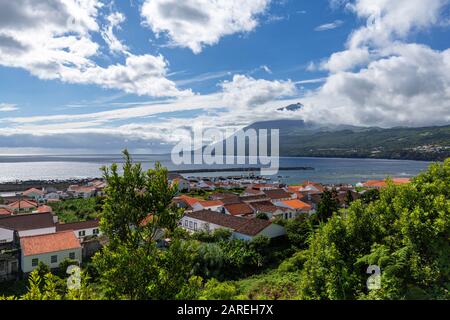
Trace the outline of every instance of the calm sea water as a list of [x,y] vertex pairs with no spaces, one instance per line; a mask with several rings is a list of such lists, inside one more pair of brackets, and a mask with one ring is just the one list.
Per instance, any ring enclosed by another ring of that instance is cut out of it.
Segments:
[[[312,167],[316,170],[308,171],[280,171],[278,175],[271,178],[276,180],[291,184],[309,180],[325,183],[355,183],[373,179],[383,179],[387,177],[411,177],[416,175],[427,168],[430,163],[426,162],[395,160],[356,159],[301,158],[280,158],[280,167]],[[20,180],[60,180],[74,178],[101,177],[101,172],[99,168],[104,165],[121,162],[121,155],[73,155],[69,156],[0,156],[0,182]],[[137,155],[132,158],[137,162],[141,162],[145,169],[154,166],[155,162],[160,162],[170,170],[217,168],[228,168],[222,165],[209,166],[174,166],[169,155]],[[218,173],[207,173],[189,174],[189,176],[203,176],[207,177],[220,176],[234,176],[244,174],[236,172],[222,172]],[[235,165],[227,167],[241,167]]]

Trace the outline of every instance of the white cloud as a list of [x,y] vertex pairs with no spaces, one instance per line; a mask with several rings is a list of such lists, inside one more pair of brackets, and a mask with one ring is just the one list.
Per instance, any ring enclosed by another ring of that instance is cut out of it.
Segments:
[[172,0],[145,0],[141,12],[146,24],[157,34],[167,34],[173,45],[182,47],[189,48],[195,53],[200,53],[205,45],[213,45],[219,42],[220,38],[233,34],[252,31],[258,24],[258,15],[262,14],[267,8],[271,0],[254,0],[250,1],[232,0],[186,0],[182,1]]
[[[191,91],[181,91],[177,89],[175,83],[166,78],[168,63],[162,56],[144,55],[136,55],[126,52],[127,47],[116,38],[113,32],[124,20],[124,16],[117,12],[106,17],[109,24],[102,32],[97,22],[103,5],[99,0],[28,0],[6,1],[1,0],[0,5],[0,65],[25,69],[35,76],[41,79],[59,80],[69,83],[98,85],[107,88],[123,90],[128,93],[158,97],[183,96],[190,95]],[[104,67],[98,66],[93,59],[100,54],[100,46],[91,36],[96,33],[103,34],[111,52],[125,52],[127,56],[124,64],[117,64]]]
[[255,108],[270,101],[295,95],[298,93],[295,84],[291,81],[271,81],[260,79],[256,79],[242,75],[235,75],[231,81],[226,81],[221,84],[223,91],[223,98],[226,102],[228,106],[233,107]]
[[313,121],[345,123],[356,125],[371,125],[386,126],[409,125],[414,126],[444,124],[450,122],[450,49],[442,51],[435,50],[425,45],[407,43],[408,36],[413,32],[426,29],[439,24],[442,10],[450,1],[446,0],[399,0],[395,1],[383,0],[358,0],[354,1],[334,1],[335,5],[346,5],[361,18],[366,19],[367,24],[356,30],[350,35],[346,50],[335,53],[326,61],[321,64],[322,69],[329,70],[330,74],[325,83],[318,91],[310,92],[304,100],[305,107],[303,116]]
[[18,110],[18,108],[15,104],[1,103],[0,104],[0,112],[9,112]]
[[345,23],[341,20],[335,20],[334,22],[321,25],[315,28],[314,30],[319,32],[331,30],[338,28],[344,24]]
[[130,49],[125,45],[118,39],[114,33],[115,28],[120,30],[120,25],[125,21],[125,17],[121,12],[115,12],[110,14],[107,18],[108,24],[102,31],[102,36],[105,41],[108,45],[111,52],[116,53],[126,53]]

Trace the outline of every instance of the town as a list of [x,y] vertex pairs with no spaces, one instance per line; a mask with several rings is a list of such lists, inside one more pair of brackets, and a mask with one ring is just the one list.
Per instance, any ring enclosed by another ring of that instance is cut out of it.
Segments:
[[[311,216],[315,213],[325,194],[331,194],[343,210],[353,201],[370,195],[372,191],[387,187],[389,182],[395,185],[410,183],[410,179],[402,178],[395,178],[388,181],[368,181],[354,185],[327,185],[307,180],[296,185],[288,185],[269,181],[260,177],[244,176],[208,178],[202,177],[189,177],[174,173],[168,173],[168,182],[178,190],[178,194],[173,200],[173,204],[184,212],[179,224],[187,233],[212,232],[219,229],[227,229],[231,234],[231,238],[250,241],[259,236],[264,236],[270,239],[286,236],[286,230],[278,221],[295,219],[303,215]],[[106,183],[101,179],[94,179],[78,185],[71,185],[62,191],[54,187],[33,188],[4,195],[0,198],[0,281],[12,281],[26,278],[28,274],[42,264],[52,269],[59,269],[62,262],[70,261],[81,266],[83,261],[90,258],[109,241],[102,233],[100,226],[100,213],[93,218],[68,219],[55,209],[61,204],[90,199],[100,199],[105,196]],[[157,240],[163,245],[171,240],[165,239],[163,231]]]

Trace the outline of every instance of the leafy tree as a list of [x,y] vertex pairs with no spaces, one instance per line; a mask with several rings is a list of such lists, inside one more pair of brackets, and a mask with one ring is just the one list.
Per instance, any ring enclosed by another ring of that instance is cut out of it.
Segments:
[[[312,239],[302,273],[300,296],[306,299],[449,299],[450,277],[450,190],[450,159],[441,164],[433,164],[428,171],[420,175],[409,185],[397,186],[390,184],[387,188],[380,191],[380,198],[368,204],[358,200],[353,203],[345,216],[334,216],[315,233]],[[369,265],[378,265],[381,269],[381,289],[369,292],[366,286],[367,276],[366,271]]]
[[371,203],[380,199],[380,191],[376,189],[372,189],[370,190],[366,190],[368,191],[364,192],[361,198],[362,201],[366,204],[367,204]]
[[348,190],[346,194],[345,201],[345,202],[346,207],[349,207],[354,200],[353,194],[352,194],[351,190]]
[[266,213],[262,212],[259,212],[256,216],[257,219],[265,220],[269,220],[269,218]]
[[322,195],[322,196],[321,200],[318,205],[316,216],[319,221],[326,221],[330,218],[331,218],[334,213],[338,212],[339,208],[339,202],[336,197],[336,193],[335,190],[331,191],[327,190],[326,189]]
[[128,152],[124,151],[123,173],[119,175],[118,166],[114,164],[109,168],[103,168],[104,178],[107,183],[102,215],[100,223],[103,232],[109,239],[108,245],[99,253],[94,256],[93,261],[98,271],[100,283],[106,297],[113,299],[174,299],[183,289],[189,283],[195,257],[195,251],[192,247],[173,237],[168,250],[160,250],[155,241],[165,233],[170,236],[178,234],[176,231],[182,212],[172,204],[172,200],[178,191],[168,183],[168,172],[160,164],[156,164],[155,169],[144,172],[140,164],[133,163]]
[[307,242],[310,236],[313,231],[313,227],[311,219],[306,215],[301,215],[294,219],[286,221],[285,226],[287,234],[289,241],[295,248],[299,249],[303,249],[307,247]]

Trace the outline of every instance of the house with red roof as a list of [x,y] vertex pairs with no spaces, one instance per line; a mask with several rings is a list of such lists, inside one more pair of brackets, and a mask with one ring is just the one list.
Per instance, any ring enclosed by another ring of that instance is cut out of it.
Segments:
[[15,214],[26,213],[30,213],[38,208],[38,204],[34,201],[28,200],[19,200],[10,204],[9,203],[9,208],[13,210]]
[[22,193],[22,196],[27,198],[32,199],[38,202],[44,199],[45,192],[42,190],[35,188],[30,188]]
[[209,200],[205,201],[200,201],[196,203],[191,207],[193,207],[193,211],[209,210],[212,211],[221,212],[223,211],[224,203],[220,200]]
[[0,216],[9,216],[14,214],[14,211],[5,206],[6,207],[0,207]]
[[[370,180],[362,184],[363,187],[373,189],[379,189],[386,188],[388,185],[388,181],[390,180]],[[394,185],[398,185],[409,184],[412,180],[408,178],[394,178],[389,181]]]
[[58,268],[61,262],[67,259],[79,261],[77,262],[82,263],[82,248],[80,242],[73,232],[74,231],[65,231],[61,232],[34,236],[22,237],[20,239],[21,255],[21,268],[24,273],[28,273],[34,270],[39,264],[41,262],[53,269]]
[[286,219],[294,219],[300,215],[303,214],[310,214],[312,209],[312,206],[300,200],[296,199],[291,199],[293,200],[286,200],[280,201],[275,203],[276,206],[287,209],[287,211],[283,213],[283,218]]
[[255,213],[254,209],[249,205],[245,203],[231,203],[233,204],[228,204],[224,205],[224,212],[229,215],[243,217],[253,216]]

